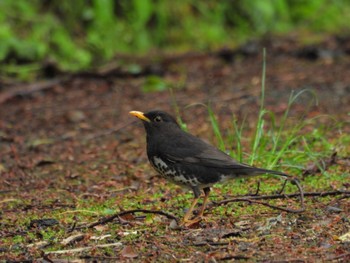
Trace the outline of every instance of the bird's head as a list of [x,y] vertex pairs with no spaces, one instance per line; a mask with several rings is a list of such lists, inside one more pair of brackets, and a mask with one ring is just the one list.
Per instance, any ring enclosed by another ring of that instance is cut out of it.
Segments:
[[131,111],[130,114],[142,120],[147,133],[147,135],[152,135],[162,130],[173,129],[180,129],[180,127],[176,121],[174,117],[173,117],[167,113],[162,111],[151,111],[147,113],[145,113],[138,111]]

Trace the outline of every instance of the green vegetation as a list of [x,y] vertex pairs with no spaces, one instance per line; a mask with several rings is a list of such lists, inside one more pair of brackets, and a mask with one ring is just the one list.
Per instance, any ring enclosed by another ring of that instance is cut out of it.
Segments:
[[[145,186],[136,192],[126,189],[113,195],[115,188],[111,186],[104,188],[105,196],[92,195],[88,197],[75,197],[65,196],[64,202],[74,204],[74,208],[66,208],[43,210],[30,210],[25,213],[24,206],[27,201],[2,203],[3,210],[13,210],[9,219],[5,218],[3,225],[10,229],[14,233],[20,229],[24,229],[24,233],[19,233],[2,239],[2,249],[8,249],[12,256],[20,258],[24,256],[23,251],[35,258],[42,257],[42,251],[46,252],[122,241],[124,246],[128,244],[137,244],[139,251],[143,256],[147,255],[148,247],[144,244],[159,242],[163,237],[172,236],[182,238],[183,233],[188,231],[175,231],[169,228],[170,221],[157,215],[151,215],[138,214],[142,217],[127,217],[123,219],[127,224],[117,221],[89,229],[76,230],[72,233],[67,231],[76,223],[81,224],[94,222],[100,218],[122,210],[145,209],[164,211],[182,217],[185,208],[189,206],[193,197],[191,192],[183,193],[179,187],[164,181],[155,180],[156,184],[150,183],[151,187]],[[260,135],[259,144],[255,147],[254,162],[264,166],[292,166],[298,163],[295,175],[300,176],[300,168],[318,157],[326,157],[338,145],[348,145],[350,138],[348,134],[335,138],[329,143],[327,127],[320,127],[313,132],[296,134],[294,130],[286,129],[281,130],[265,129],[269,126],[257,125]],[[236,202],[210,209],[204,223],[208,226],[222,222],[241,222],[247,220],[263,228],[267,219],[280,213],[263,206],[246,204],[241,202]],[[321,176],[315,175],[304,177],[302,184],[306,192],[324,192],[342,188],[343,183],[349,180],[349,175],[339,170],[339,166],[330,167]],[[218,201],[230,197],[255,192],[257,178],[250,178],[234,181],[214,187],[210,197],[210,201]],[[265,176],[259,178],[261,194],[272,194],[281,188],[281,182],[276,178]],[[310,198],[306,200],[309,209],[302,215],[306,217],[316,213],[321,215],[324,211],[319,207],[333,200],[328,197],[320,197],[316,199]],[[28,228],[30,220],[40,218],[53,218],[59,221],[61,226],[42,229]],[[92,253],[96,256],[120,255],[121,249],[98,248]],[[82,233],[86,235],[83,241],[67,245],[62,245],[61,241],[76,233]],[[209,107],[209,118],[212,122],[215,134],[225,141],[224,137],[219,129],[217,117]],[[243,237],[248,239],[257,238],[261,235],[268,241],[270,237],[261,230],[242,232]],[[247,145],[254,145],[253,141],[255,137],[251,137],[247,143],[239,139],[245,129],[242,124],[236,145],[245,145],[240,148],[248,151]],[[285,200],[270,200],[271,204],[283,206],[293,206],[298,204]],[[178,247],[172,243],[172,253],[179,255],[187,255],[182,244]],[[299,215],[291,214],[285,214],[282,219],[288,222],[293,222],[297,220]],[[55,205],[57,198],[47,198],[43,197],[48,208]],[[288,185],[285,193],[291,193],[296,191],[294,186]],[[41,241],[46,241],[48,246],[40,249],[36,247]],[[76,258],[79,253],[63,254],[64,258],[70,257]],[[276,162],[272,155],[279,156],[282,151],[285,155]],[[242,149],[241,154],[246,159],[251,159],[252,153],[247,158]],[[267,141],[275,143],[267,149]],[[35,194],[36,188],[28,193]],[[12,216],[16,216],[16,223],[14,223]],[[284,150],[287,142],[289,150]],[[33,249],[26,247],[35,244]],[[105,239],[96,239],[105,235]],[[230,137],[234,137],[232,129]],[[297,124],[299,128],[305,125]],[[130,171],[130,177],[135,171]]]
[[[240,161],[269,169],[286,169],[297,174],[311,161],[316,163],[320,159],[328,157],[336,150],[337,146],[329,142],[328,136],[336,129],[341,128],[342,124],[337,122],[330,116],[317,116],[311,119],[305,118],[313,102],[317,105],[317,97],[311,90],[303,90],[295,94],[292,92],[288,101],[287,107],[283,115],[279,119],[272,110],[268,110],[265,106],[265,87],[266,65],[266,52],[264,49],[263,56],[261,94],[260,105],[260,109],[256,123],[254,134],[251,135],[250,128],[245,126],[246,123],[239,124],[235,117],[232,118],[232,124],[227,130],[223,131],[220,127],[220,123],[211,106],[202,105],[207,108],[212,130],[216,140],[217,147],[223,151],[227,152],[234,158]],[[298,119],[294,118],[290,121],[289,114],[291,109],[296,100],[305,94],[311,94],[314,100],[310,99],[310,105],[305,106],[305,112]],[[330,127],[318,126],[317,121],[320,118],[328,118]],[[304,132],[311,124],[313,127],[312,132]],[[248,143],[243,141],[243,138],[250,138]],[[246,150],[251,153],[243,152],[243,144]],[[177,109],[178,119],[182,120]],[[246,130],[247,134],[243,135]]]
[[[306,191],[327,191],[332,189],[329,182],[331,177],[333,186],[341,188],[344,181],[350,178],[348,174],[335,170],[337,169],[329,166],[325,172],[324,160],[329,158],[334,152],[338,152],[341,156],[347,156],[349,152],[349,147],[343,147],[350,139],[350,135],[340,132],[346,123],[339,122],[331,116],[322,115],[311,118],[306,117],[311,107],[318,103],[316,95],[310,90],[303,90],[297,93],[292,92],[289,98],[286,110],[282,116],[278,117],[272,110],[268,110],[265,106],[266,50],[263,50],[263,58],[260,109],[253,134],[244,120],[241,124],[233,116],[231,126],[226,130],[222,130],[217,116],[210,105],[199,104],[207,108],[208,116],[217,147],[239,161],[260,167],[284,171],[294,176],[301,178],[301,173],[310,163],[316,166],[324,176],[320,177],[316,176],[305,177],[303,184]],[[254,178],[237,180],[232,184],[217,185],[215,188],[223,195],[236,196],[254,192],[256,187]],[[264,176],[260,178],[262,193],[270,194],[280,190],[281,182],[269,176]],[[305,106],[305,112],[298,117],[291,118],[289,114],[296,100],[305,95],[311,95],[310,104]],[[185,199],[181,199],[185,203],[184,206],[189,206],[193,194],[187,193]],[[174,102],[174,108],[182,127],[184,125],[179,112],[178,105]],[[296,188],[288,184],[286,188],[288,193],[295,192]],[[323,118],[327,119],[327,125],[317,122]],[[250,213],[246,211],[241,211],[235,206],[236,213]],[[215,194],[210,199],[217,201],[222,198],[216,199]],[[218,212],[229,208],[218,207]],[[175,96],[172,89],[170,95]],[[180,197],[175,201],[179,203]],[[270,182],[274,179],[275,183]]]
[[0,51],[1,71],[6,75],[26,79],[35,76],[44,64],[53,63],[62,70],[72,71],[85,69],[109,61],[118,53],[142,53],[156,49],[179,51],[191,49],[204,50],[226,46],[234,46],[249,39],[259,37],[269,33],[287,33],[292,31],[313,32],[342,32],[349,29],[350,12],[350,2],[343,0],[301,0],[297,1],[283,0],[257,1],[246,0],[236,1],[202,1],[186,0],[174,1],[124,0],[120,1],[106,0],[47,1],[3,0],[0,4]]
[[[322,241],[327,257],[331,251],[343,251],[337,236],[348,232],[348,205],[338,205],[344,198],[329,196],[306,198],[307,210],[302,214],[283,213],[261,205],[238,202],[209,208],[201,225],[188,230],[173,230],[170,220],[161,215],[139,213],[118,218],[114,221],[91,228],[80,227],[120,211],[139,209],[163,211],[181,218],[192,201],[193,195],[190,191],[185,193],[179,187],[156,177],[140,154],[140,145],[135,145],[134,137],[130,135],[124,139],[107,136],[106,141],[89,141],[80,136],[70,138],[76,140],[71,147],[62,147],[65,152],[62,156],[69,156],[69,162],[62,157],[47,165],[34,165],[22,167],[14,172],[25,170],[25,177],[7,183],[13,184],[10,191],[2,191],[0,215],[3,219],[1,225],[0,259],[19,261],[41,258],[45,252],[67,249],[93,247],[86,252],[72,252],[64,254],[50,255],[51,259],[70,259],[85,258],[100,260],[124,260],[135,257],[140,261],[160,259],[164,261],[183,259],[193,260],[194,255],[203,261],[210,259],[209,255],[223,251],[222,255],[214,254],[216,258],[227,259],[227,250],[237,255],[248,255],[251,259],[266,260],[271,250],[277,251],[280,247],[296,247],[296,257],[312,257]],[[265,75],[266,68],[264,59],[259,113],[253,131],[246,121],[231,117],[231,127],[223,129],[214,107],[207,105],[208,117],[217,146],[240,161],[263,167],[284,171],[299,178],[306,192],[323,192],[348,189],[349,176],[348,165],[335,164],[324,169],[322,163],[336,151],[345,162],[350,153],[350,134],[342,132],[344,124],[329,116],[319,116],[308,119],[309,108],[305,106],[305,114],[290,117],[295,101],[300,97],[312,94],[310,103],[317,103],[317,96],[306,90],[291,94],[282,117],[266,106],[265,99]],[[41,61],[50,58],[63,68],[71,70],[70,63],[79,57],[78,51],[73,60],[69,54],[62,59],[59,44],[52,50],[42,42],[42,53],[35,52],[24,61],[12,59],[20,54],[11,47],[12,53],[4,53],[2,69],[25,78],[40,68]],[[215,186],[210,196],[210,201],[219,201],[234,196],[255,193],[257,180],[261,182],[259,194],[273,194],[281,188],[281,180],[267,175],[262,177],[236,180],[229,183]],[[70,44],[88,58],[85,64],[75,64],[76,70],[87,67],[94,61],[104,62],[123,49],[109,51],[102,49],[98,52],[106,52],[104,57],[96,57],[96,49],[84,42],[85,35],[74,34],[74,41],[68,33]],[[144,79],[143,92],[155,92],[180,86],[154,76]],[[31,140],[30,150],[21,152],[21,157],[40,151],[45,154],[49,144]],[[54,218],[60,224],[49,227],[29,227],[32,219]],[[299,207],[295,199],[267,200],[270,204],[288,207]],[[180,115],[180,110],[172,93],[174,108],[182,128],[188,129]],[[13,6],[21,7],[39,5],[40,1],[17,1]],[[318,167],[322,171],[307,175],[300,174],[309,165]],[[82,239],[64,245],[62,241],[78,233],[84,235]],[[95,246],[120,242],[123,247],[101,248]],[[131,245],[138,254],[123,253],[123,248]],[[286,193],[296,193],[296,187],[288,183]],[[274,225],[265,223],[272,218],[282,218]],[[48,18],[32,16],[33,21]],[[230,236],[225,238],[221,230],[229,232]],[[157,46],[162,48],[166,46],[165,40]],[[113,2],[100,0],[98,5]],[[68,8],[64,2],[58,8]],[[288,246],[282,243],[282,239],[288,240]],[[22,185],[21,180],[28,180],[28,184]],[[112,145],[113,150],[109,151],[106,145]],[[66,16],[66,12],[59,12],[59,16]],[[71,1],[72,7],[80,2]],[[140,6],[150,2],[140,1]],[[279,4],[285,1],[270,1]],[[33,44],[32,51],[39,47]],[[146,50],[150,47],[144,47],[137,50]],[[137,64],[132,70],[138,71]],[[133,50],[125,48],[125,53]],[[327,117],[327,122],[319,120]],[[24,36],[18,33],[15,38]],[[27,163],[22,160],[18,165]],[[326,1],[308,1],[312,3]],[[118,144],[111,144],[119,139]],[[101,40],[97,36],[96,43]],[[272,230],[266,231],[269,226]]]

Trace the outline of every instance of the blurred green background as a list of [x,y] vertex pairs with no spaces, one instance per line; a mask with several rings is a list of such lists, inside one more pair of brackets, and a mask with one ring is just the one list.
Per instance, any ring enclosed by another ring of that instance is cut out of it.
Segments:
[[338,34],[348,33],[350,26],[350,0],[229,0],[223,1],[171,0],[66,0],[57,1],[41,0],[0,0],[0,45],[1,75],[23,78],[28,78],[40,69],[44,63],[52,63],[61,70],[68,71],[84,70],[110,61],[115,55],[120,53],[141,54],[152,51],[179,52],[191,50],[200,51],[212,50],[222,47],[235,47],[252,38],[257,39],[267,34],[280,35],[296,32],[301,35]]

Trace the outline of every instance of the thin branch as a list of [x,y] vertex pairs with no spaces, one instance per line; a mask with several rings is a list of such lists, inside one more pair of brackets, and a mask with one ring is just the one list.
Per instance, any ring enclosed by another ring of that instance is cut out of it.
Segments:
[[326,258],[326,261],[342,260],[350,259],[350,252],[346,252],[348,253],[344,253],[336,256]]
[[199,247],[204,246],[210,245],[211,246],[225,246],[229,245],[229,242],[219,242],[203,241],[198,241],[200,242],[195,242],[191,245]]
[[284,192],[287,182],[287,180],[285,180],[280,191],[279,190],[278,194],[282,194]]
[[136,122],[137,121],[131,121],[133,122],[129,122],[107,130],[93,134],[88,135],[83,138],[83,140],[94,140],[100,137],[102,137],[107,136],[111,134],[116,133],[130,125]]
[[252,195],[254,196],[258,196],[258,195],[260,191],[260,184],[261,184],[259,180],[257,183],[257,187],[256,192]]
[[303,172],[303,176],[312,175],[314,175],[322,171],[322,170],[326,170],[331,166],[337,163],[337,152],[333,152],[331,156],[327,158],[319,160],[317,162],[310,164],[305,168]]
[[[305,211],[305,208],[295,209],[286,208],[272,205],[268,203],[255,200],[254,200],[247,198],[233,198],[235,199],[225,200],[224,200],[226,204],[232,202],[246,202],[250,203],[263,205],[269,207],[273,209],[279,210],[292,213],[300,213]],[[219,202],[218,205],[222,205],[224,203]]]
[[81,233],[77,233],[79,234],[72,235],[66,238],[60,242],[60,244],[65,246],[69,245],[73,243],[84,239],[86,235]]
[[[215,202],[210,208],[223,205],[234,202],[246,202],[264,205],[274,209],[295,213],[299,213],[305,210],[303,206],[301,209],[295,210],[291,210],[291,209],[274,206],[264,202],[260,202],[256,200],[266,200],[281,199],[292,198],[300,196],[300,193],[295,193],[293,194],[279,194],[273,195],[253,196],[236,198],[226,199],[219,202]],[[350,197],[350,191],[344,191],[336,190],[338,191],[320,192],[309,192],[303,193],[304,198],[305,197],[321,197],[330,196],[345,195],[341,198],[343,199],[348,198]]]
[[[336,191],[320,192],[304,192],[304,197],[319,197],[332,196],[343,195],[345,196],[341,197],[342,199],[350,197],[350,191],[334,190]],[[284,199],[288,198],[292,198],[300,196],[300,194],[298,193],[295,193],[291,194],[283,194],[267,195],[255,196],[256,195],[249,196],[245,196],[244,199],[265,200]],[[215,202],[215,205],[220,205],[232,202],[229,200],[234,200],[237,198],[229,198],[231,199],[226,199],[219,202]]]
[[90,246],[78,248],[64,250],[50,251],[46,251],[45,253],[46,255],[51,254],[60,254],[73,253],[77,253],[93,249],[94,248],[99,248],[114,247],[118,247],[122,246],[122,244],[121,242],[117,242],[117,243],[104,244],[92,246]]
[[78,227],[78,229],[85,228],[92,228],[98,225],[100,225],[108,223],[114,220],[114,219],[124,215],[138,213],[152,214],[156,214],[164,216],[168,218],[169,219],[176,220],[174,221],[178,222],[178,218],[168,213],[162,211],[154,210],[139,209],[135,209],[133,210],[129,210],[120,212],[107,217],[102,218],[97,221],[87,225]]
[[69,80],[70,78],[71,77],[63,76],[65,77],[61,77],[54,79],[41,81],[29,84],[20,85],[14,86],[10,89],[1,93],[0,96],[0,104],[2,104],[8,100],[12,99],[14,97],[19,96],[23,96],[39,91],[45,90],[53,87]]
[[[234,202],[245,202],[262,205],[275,209],[292,213],[300,213],[305,211],[304,198],[306,196],[316,196],[320,197],[329,196],[344,195],[344,198],[350,197],[350,191],[343,191],[317,192],[308,192],[304,193],[298,181],[292,178],[291,181],[298,187],[299,193],[289,194],[277,194],[273,195],[253,196],[242,197],[227,199],[223,200],[219,202],[213,202],[211,206],[207,209],[211,209],[214,207],[223,205]],[[115,219],[124,215],[138,213],[152,214],[156,214],[164,216],[177,222],[179,222],[178,218],[171,214],[167,213],[163,211],[142,209],[134,209],[120,212],[107,217],[104,217],[95,222],[77,227],[74,229],[92,228],[98,225],[102,225],[111,222]],[[275,206],[265,202],[257,201],[260,200],[268,200],[281,199],[294,198],[296,197],[300,197],[300,209],[293,209]]]
[[77,138],[77,136],[80,141],[86,141],[98,139],[98,138],[110,135],[110,134],[117,133],[121,130],[134,123],[136,123],[136,121],[132,121],[125,124],[120,125],[116,127],[95,133],[87,135],[84,137],[81,136],[81,134],[70,135],[68,136],[63,136],[51,139],[53,144],[56,143],[61,143],[59,142]]

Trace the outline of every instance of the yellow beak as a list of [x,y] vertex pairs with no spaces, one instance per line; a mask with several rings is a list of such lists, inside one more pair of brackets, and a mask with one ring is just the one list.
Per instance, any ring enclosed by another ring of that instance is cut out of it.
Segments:
[[145,116],[143,112],[137,111],[130,111],[129,113],[134,116],[144,121],[151,122],[151,120]]

